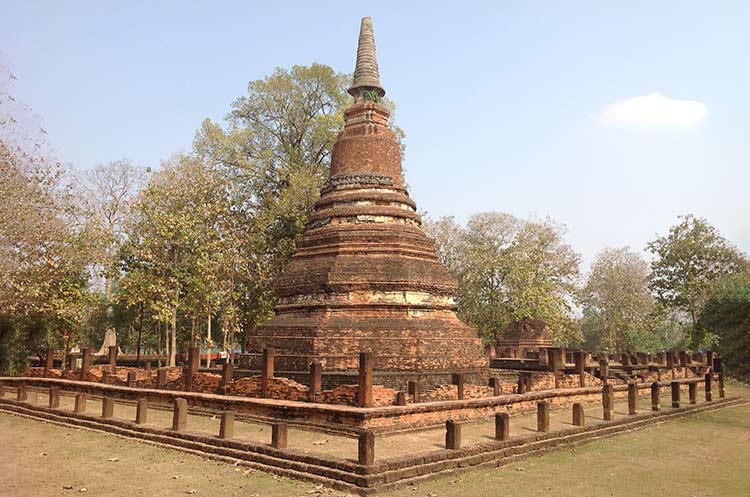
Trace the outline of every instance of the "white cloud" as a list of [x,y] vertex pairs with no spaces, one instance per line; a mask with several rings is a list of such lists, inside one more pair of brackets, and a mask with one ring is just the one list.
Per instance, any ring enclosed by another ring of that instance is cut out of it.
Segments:
[[696,124],[708,115],[708,107],[700,101],[674,99],[654,92],[645,96],[639,96],[614,102],[604,107],[598,117],[603,124],[610,125],[618,125],[690,127]]

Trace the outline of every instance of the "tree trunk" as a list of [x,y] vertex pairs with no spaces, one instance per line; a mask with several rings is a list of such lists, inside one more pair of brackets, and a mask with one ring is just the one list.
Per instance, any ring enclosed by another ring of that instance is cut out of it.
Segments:
[[157,366],[159,369],[162,365],[162,353],[161,326],[161,322],[155,323],[156,331],[156,337],[157,341],[156,345],[157,361]]
[[211,317],[210,304],[209,306],[207,321],[207,351],[206,364],[206,368],[210,368],[211,348],[212,340]]
[[170,351],[169,352],[169,366],[172,367],[176,366],[176,332],[177,310],[176,305],[173,309],[171,323]]

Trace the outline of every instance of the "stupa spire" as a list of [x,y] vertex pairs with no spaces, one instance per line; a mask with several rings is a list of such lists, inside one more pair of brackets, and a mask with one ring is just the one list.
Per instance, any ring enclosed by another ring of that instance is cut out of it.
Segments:
[[348,93],[354,97],[357,101],[362,100],[368,91],[373,91],[379,97],[383,97],[385,92],[380,83],[372,21],[371,17],[363,17],[362,19],[358,44],[356,64],[352,86],[348,89]]

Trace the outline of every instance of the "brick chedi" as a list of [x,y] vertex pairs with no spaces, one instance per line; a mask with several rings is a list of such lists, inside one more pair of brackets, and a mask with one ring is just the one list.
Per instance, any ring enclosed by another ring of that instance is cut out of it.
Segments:
[[257,354],[267,347],[276,348],[276,370],[281,371],[306,371],[311,361],[319,360],[325,372],[357,369],[359,351],[373,352],[375,371],[431,373],[482,370],[488,366],[477,332],[457,318],[453,296],[457,288],[457,282],[437,260],[433,242],[421,230],[415,202],[408,195],[403,181],[399,143],[388,125],[389,111],[379,102],[385,91],[380,84],[371,19],[366,17],[362,21],[353,86],[348,90],[355,102],[344,112],[345,124],[333,148],[330,174],[303,234],[297,242],[297,251],[276,283],[277,302],[274,318],[261,326],[247,344],[249,352]]

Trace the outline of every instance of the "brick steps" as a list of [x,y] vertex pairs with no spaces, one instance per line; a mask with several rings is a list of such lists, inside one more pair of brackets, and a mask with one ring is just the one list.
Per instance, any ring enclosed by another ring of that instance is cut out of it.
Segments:
[[329,457],[323,458],[286,450],[278,450],[266,445],[227,440],[186,432],[176,432],[145,427],[126,421],[109,419],[105,421],[95,416],[31,405],[13,400],[0,399],[0,411],[69,426],[74,426],[141,440],[153,444],[174,448],[206,457],[240,464],[271,473],[326,485],[336,489],[366,495],[477,467],[501,466],[560,447],[568,447],[634,430],[680,417],[721,408],[746,404],[746,399],[727,398],[711,402],[633,416],[622,417],[613,421],[584,428],[573,428],[551,433],[519,438],[504,442],[491,442],[469,446],[465,449],[436,451],[420,455],[380,461],[371,466],[363,466],[356,463]]

